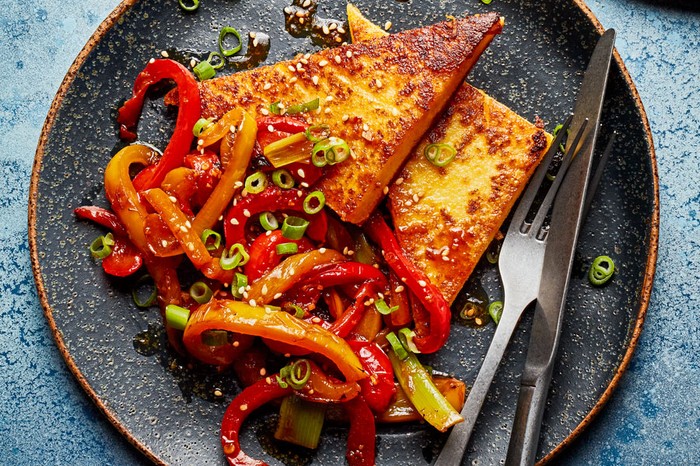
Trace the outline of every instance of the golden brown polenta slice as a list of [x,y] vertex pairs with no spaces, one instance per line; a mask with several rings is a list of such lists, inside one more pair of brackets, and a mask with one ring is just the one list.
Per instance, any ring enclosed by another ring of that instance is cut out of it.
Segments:
[[[415,149],[389,191],[389,205],[399,241],[408,257],[428,275],[432,283],[439,287],[448,301],[453,301],[494,237],[551,142],[551,136],[476,88],[464,83],[432,128]],[[354,41],[371,40],[387,34],[368,20],[352,5],[348,5],[348,24]],[[457,154],[452,162],[441,169],[433,165],[422,154],[428,143],[447,143],[456,148]]]
[[298,115],[311,124],[327,124],[332,134],[347,141],[355,158],[329,168],[317,187],[324,193],[327,203],[344,220],[355,223],[362,223],[374,209],[383,196],[383,192],[420,138],[460,84],[464,77],[495,34],[501,31],[502,21],[497,14],[485,14],[436,24],[373,40],[324,50],[287,61],[202,82],[200,86],[203,117],[219,117],[232,108],[241,107],[257,116],[263,114],[272,102],[280,101],[287,106],[320,98],[321,104],[319,110]]

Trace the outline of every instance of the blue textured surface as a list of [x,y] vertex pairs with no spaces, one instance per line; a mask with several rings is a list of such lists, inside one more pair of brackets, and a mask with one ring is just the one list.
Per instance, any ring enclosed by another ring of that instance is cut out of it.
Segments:
[[[698,464],[700,460],[700,333],[697,313],[700,308],[697,286],[700,281],[700,190],[697,182],[700,169],[700,52],[700,14],[630,0],[594,1],[589,4],[604,26],[618,29],[617,47],[638,88],[650,119],[658,156],[661,191],[661,238],[656,281],[644,332],[628,373],[601,416],[560,460],[562,464]],[[83,4],[53,0],[38,0],[30,3],[8,0],[0,11],[0,52],[6,63],[0,75],[0,128],[8,141],[0,147],[0,165],[5,184],[0,201],[0,287],[0,448],[3,464],[138,464],[146,462],[97,411],[70,374],[57,351],[37,299],[28,258],[26,215],[28,186],[34,152],[42,124],[54,94],[70,64],[95,28],[119,1],[96,0]]]

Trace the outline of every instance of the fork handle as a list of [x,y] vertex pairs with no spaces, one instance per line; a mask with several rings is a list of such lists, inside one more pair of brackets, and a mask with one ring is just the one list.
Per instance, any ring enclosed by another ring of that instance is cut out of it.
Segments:
[[435,466],[452,466],[460,464],[465,453],[469,440],[493,379],[516,327],[525,309],[530,303],[523,305],[512,305],[505,302],[501,320],[498,325],[480,370],[461,411],[464,421],[454,426],[434,465]]

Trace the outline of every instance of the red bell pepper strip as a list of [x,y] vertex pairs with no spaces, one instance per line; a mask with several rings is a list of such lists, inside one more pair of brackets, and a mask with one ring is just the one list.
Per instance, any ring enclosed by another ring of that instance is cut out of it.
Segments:
[[445,343],[449,335],[451,314],[449,305],[440,291],[428,278],[425,273],[416,267],[404,254],[394,234],[380,215],[375,213],[368,220],[364,226],[371,239],[381,247],[385,260],[389,266],[414,294],[429,313],[430,317],[429,332],[424,335],[418,335],[414,340],[417,347],[422,353],[432,353],[440,349]]
[[348,343],[358,357],[369,377],[359,381],[362,396],[372,410],[378,414],[384,413],[388,408],[396,393],[393,369],[389,358],[376,343],[356,340],[349,340]]
[[159,186],[167,172],[182,165],[185,155],[189,152],[193,137],[192,128],[200,117],[201,112],[199,91],[196,80],[187,68],[173,60],[165,59],[157,59],[149,62],[135,80],[132,97],[119,109],[117,120],[120,124],[120,135],[123,139],[132,140],[136,137],[135,131],[147,90],[153,85],[165,79],[172,79],[176,82],[179,99],[179,107],[175,130],[161,158],[154,169],[143,171],[134,179],[134,185],[138,191]]
[[276,246],[283,243],[292,242],[298,244],[298,253],[308,252],[313,249],[312,243],[307,239],[302,237],[300,240],[292,240],[285,238],[282,234],[281,230],[276,230],[267,234],[265,233],[258,236],[249,248],[250,260],[244,265],[244,270],[250,283],[254,282],[280,263],[284,256],[279,255],[276,250]]
[[345,338],[357,325],[364,314],[367,305],[365,304],[368,300],[376,295],[375,285],[370,282],[363,285],[355,296],[354,302],[349,308],[345,310],[341,317],[332,323],[328,330],[342,338]]
[[114,213],[104,208],[93,206],[81,206],[73,210],[75,214],[78,218],[90,220],[109,229],[114,233],[120,235],[126,235],[127,233],[124,227]]
[[387,279],[382,272],[370,265],[349,261],[347,262],[321,265],[315,268],[305,281],[307,283],[313,283],[321,286],[325,288],[364,281],[376,283],[377,287],[385,289],[388,285]]
[[257,218],[258,214],[268,211],[294,211],[301,217],[307,218],[310,222],[305,234],[314,240],[321,242],[325,240],[327,225],[327,217],[324,210],[315,215],[306,215],[303,210],[303,202],[307,193],[303,190],[283,190],[275,186],[269,186],[259,194],[251,194],[241,199],[228,210],[224,222],[224,232],[226,239],[226,244],[230,246],[236,243],[246,244],[245,231],[246,224],[249,218]]
[[125,235],[115,234],[111,253],[102,260],[102,267],[106,273],[114,276],[123,277],[129,276],[138,270],[144,264],[143,256],[133,244],[128,239]]
[[295,118],[287,116],[268,116],[266,117],[261,117],[256,120],[259,128],[257,138],[258,142],[262,148],[273,142],[283,139],[293,134],[304,132],[309,126],[308,124]]
[[221,427],[221,442],[225,456],[230,466],[266,466],[265,462],[248,457],[241,449],[239,439],[239,432],[244,421],[252,411],[271,401],[291,394],[294,390],[289,387],[283,388],[277,383],[275,375],[260,380],[246,388],[231,402],[224,415]]
[[348,439],[346,456],[349,466],[375,466],[375,454],[376,448],[375,444],[376,430],[375,420],[372,412],[362,396],[358,396],[343,404],[350,419],[350,427],[348,435]]

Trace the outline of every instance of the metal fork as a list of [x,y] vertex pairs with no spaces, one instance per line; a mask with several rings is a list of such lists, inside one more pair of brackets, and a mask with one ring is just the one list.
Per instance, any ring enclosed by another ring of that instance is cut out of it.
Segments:
[[434,466],[446,466],[460,463],[465,451],[478,416],[494,376],[514,331],[525,309],[537,298],[545,248],[549,229],[544,227],[545,219],[586,128],[588,119],[582,124],[565,154],[560,168],[533,220],[526,220],[554,155],[557,153],[572,120],[570,115],[559,131],[548,152],[533,176],[514,213],[500,252],[498,265],[504,289],[504,305],[502,315],[486,356],[461,413],[465,422],[455,425]]

